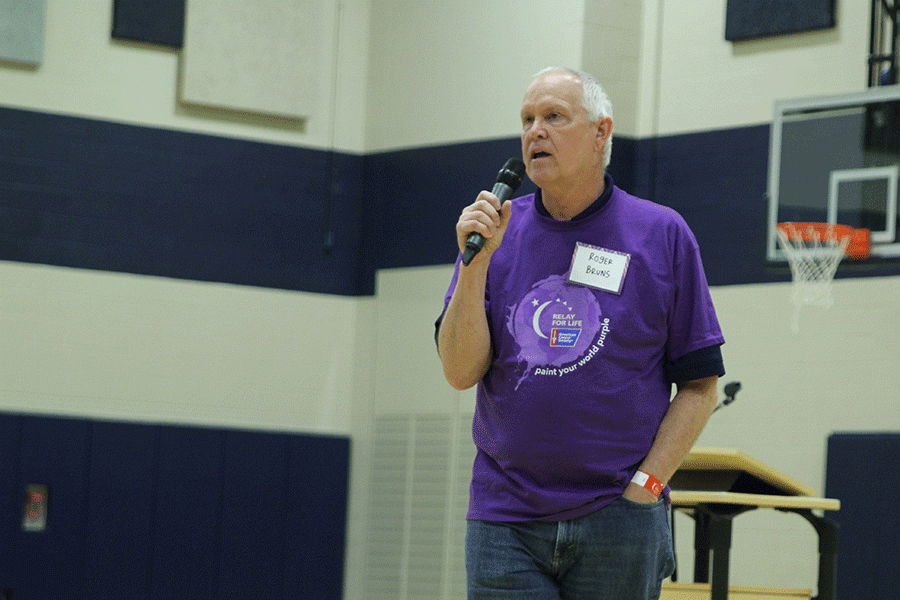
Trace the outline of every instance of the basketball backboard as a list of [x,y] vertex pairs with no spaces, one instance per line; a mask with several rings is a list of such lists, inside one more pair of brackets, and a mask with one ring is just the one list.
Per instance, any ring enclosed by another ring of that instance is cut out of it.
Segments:
[[900,85],[871,88],[855,94],[776,102],[771,133],[768,192],[769,202],[767,257],[768,261],[782,261],[787,258],[777,244],[776,225],[785,222],[820,222],[870,229],[871,257],[900,257],[900,227],[898,223],[898,199],[900,195]]

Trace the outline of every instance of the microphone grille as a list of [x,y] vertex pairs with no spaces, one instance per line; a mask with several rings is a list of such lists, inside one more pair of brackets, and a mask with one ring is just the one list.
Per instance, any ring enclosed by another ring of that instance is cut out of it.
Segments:
[[518,188],[526,169],[524,162],[516,158],[510,158],[503,166],[498,174],[496,182],[503,183],[509,186],[514,190]]

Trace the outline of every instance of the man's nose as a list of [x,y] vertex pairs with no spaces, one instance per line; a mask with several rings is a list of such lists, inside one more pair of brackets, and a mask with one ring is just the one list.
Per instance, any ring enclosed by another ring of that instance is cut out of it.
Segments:
[[541,139],[546,137],[546,130],[542,121],[538,119],[535,119],[526,130],[525,133],[526,138],[531,139]]

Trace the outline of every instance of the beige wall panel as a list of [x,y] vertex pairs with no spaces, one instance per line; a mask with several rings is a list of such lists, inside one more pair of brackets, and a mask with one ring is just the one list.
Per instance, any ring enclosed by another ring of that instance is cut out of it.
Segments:
[[274,115],[291,118],[307,118],[314,114],[322,94],[328,95],[335,27],[335,8],[330,1],[236,0],[190,0],[187,4],[184,48],[183,52],[181,100],[188,103],[213,106],[245,112]]
[[44,34],[44,22],[46,10],[46,0],[0,0],[0,61],[8,61],[32,65],[37,65],[41,63],[43,58]]

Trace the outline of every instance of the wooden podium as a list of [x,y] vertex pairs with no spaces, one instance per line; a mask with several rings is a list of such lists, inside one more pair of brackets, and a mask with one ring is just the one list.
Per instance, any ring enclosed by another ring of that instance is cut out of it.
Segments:
[[[819,541],[818,600],[835,600],[837,523],[815,514],[812,510],[839,510],[839,500],[814,497],[815,491],[738,450],[714,448],[694,448],[670,480],[672,507],[690,515],[695,520],[695,543],[694,584],[687,586],[676,584],[664,589],[663,598],[708,598],[712,600],[727,600],[729,596],[729,558],[733,518],[745,512],[759,508],[769,508],[798,514],[809,522],[817,532]],[[678,595],[692,587],[699,590],[699,596]],[[792,597],[783,593],[774,593],[770,597]],[[752,597],[738,594],[732,598],[747,598]]]

